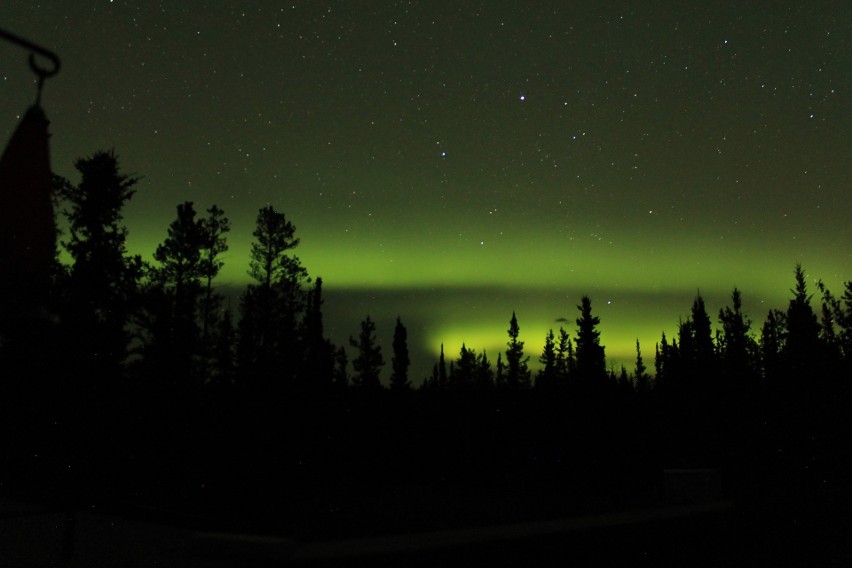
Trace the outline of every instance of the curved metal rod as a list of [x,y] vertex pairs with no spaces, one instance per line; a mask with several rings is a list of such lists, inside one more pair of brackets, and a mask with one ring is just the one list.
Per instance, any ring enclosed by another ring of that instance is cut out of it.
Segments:
[[54,53],[49,56],[44,53],[39,53],[42,55],[49,58],[53,65],[53,69],[46,69],[38,65],[36,61],[36,57],[34,53],[30,53],[29,58],[29,66],[34,73],[39,76],[40,80],[51,77],[57,74],[60,68],[60,63],[58,57]]
[[[45,48],[0,28],[0,36],[10,42],[25,48],[31,52],[29,56],[29,64],[32,71],[39,77],[40,83],[46,78],[52,77],[57,74],[61,67],[60,60],[57,54]],[[51,61],[53,65],[52,69],[43,67],[37,64],[35,55],[37,54],[44,57]]]

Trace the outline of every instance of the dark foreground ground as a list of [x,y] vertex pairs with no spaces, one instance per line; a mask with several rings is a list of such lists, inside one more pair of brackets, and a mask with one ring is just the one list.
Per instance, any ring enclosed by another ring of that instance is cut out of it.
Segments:
[[66,516],[6,500],[0,510],[0,567],[47,566],[97,567],[101,566],[252,567],[275,566],[430,566],[442,565],[537,566],[852,566],[852,517],[845,507],[806,512],[779,504],[755,510],[736,506],[731,500],[723,499],[556,519],[343,539],[307,541],[275,535],[222,531],[188,519],[160,518],[154,513],[99,511],[96,507],[76,512],[73,545],[66,542]]
[[[244,435],[214,454],[230,461],[206,461],[177,444],[149,442],[152,458],[132,467],[93,467],[82,473],[58,460],[53,468],[40,465],[42,458],[16,463],[15,476],[0,477],[0,568],[31,566],[109,567],[420,566],[735,566],[852,566],[852,455],[847,436],[764,436],[760,452],[746,453],[727,467],[701,469],[694,464],[655,465],[629,420],[591,422],[612,429],[586,442],[581,427],[594,412],[546,431],[536,427],[553,423],[552,416],[533,407],[511,420],[486,408],[472,421],[467,407],[453,415],[435,411],[420,438],[406,445],[386,432],[409,441],[421,416],[408,416],[409,425],[396,431],[384,425],[399,423],[407,414],[386,415],[366,407],[360,418],[333,424],[315,419],[306,442],[243,446]],[[253,459],[283,446],[289,465],[271,459],[256,464]],[[541,440],[541,431],[574,432],[574,438]]]

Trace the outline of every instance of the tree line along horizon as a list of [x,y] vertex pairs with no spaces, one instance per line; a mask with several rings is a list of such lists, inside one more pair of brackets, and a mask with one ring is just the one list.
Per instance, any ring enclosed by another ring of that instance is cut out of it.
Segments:
[[[82,180],[77,185],[55,175],[55,198],[66,216],[68,236],[60,242],[71,263],[60,262],[57,250],[49,308],[67,328],[61,356],[71,367],[92,376],[100,383],[122,376],[153,379],[178,390],[190,391],[203,385],[243,383],[270,392],[293,390],[382,390],[381,371],[388,363],[375,336],[376,326],[368,314],[348,346],[354,350],[351,363],[345,345],[334,345],[323,333],[322,278],[312,279],[293,251],[299,243],[293,223],[269,204],[259,210],[251,244],[248,273],[253,280],[239,296],[239,312],[235,315],[215,286],[231,225],[223,210],[212,204],[203,217],[191,201],[179,204],[164,241],[153,251],[154,264],[126,252],[127,229],[122,222],[122,209],[133,196],[138,179],[121,173],[115,152],[99,152],[74,162]],[[686,377],[725,377],[748,389],[818,368],[821,374],[847,375],[852,354],[852,282],[847,281],[839,298],[819,281],[819,314],[813,310],[803,268],[795,265],[793,297],[785,311],[770,309],[758,333],[742,310],[741,292],[734,287],[729,304],[718,312],[719,329],[715,330],[700,294],[695,297],[690,314],[669,338],[664,331],[654,350],[653,371],[646,365],[638,338],[634,368],[609,369],[589,296],[581,297],[574,338],[562,327],[547,332],[537,371],[531,370],[514,312],[510,318],[506,348],[492,363],[486,352],[462,345],[457,358],[445,356],[443,346],[429,376],[421,377],[420,391],[476,391],[489,389],[559,391],[588,394],[608,392],[627,397],[648,397],[653,390],[681,390]],[[389,391],[412,390],[406,328],[398,316],[392,336]]]

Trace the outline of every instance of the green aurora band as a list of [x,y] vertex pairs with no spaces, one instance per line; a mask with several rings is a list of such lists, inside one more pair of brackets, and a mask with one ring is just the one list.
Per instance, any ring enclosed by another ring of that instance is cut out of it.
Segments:
[[[415,383],[429,374],[443,344],[448,361],[457,357],[462,344],[479,352],[485,349],[493,365],[505,345],[509,318],[516,311],[532,368],[536,368],[547,330],[563,327],[574,337],[578,301],[585,293],[593,299],[593,312],[601,318],[601,336],[611,368],[633,370],[636,339],[640,341],[646,365],[653,368],[654,347],[663,332],[673,337],[679,321],[689,316],[692,300],[700,292],[714,321],[736,285],[744,294],[744,309],[753,321],[752,332],[757,334],[769,308],[785,309],[796,261],[804,263],[813,293],[820,278],[834,291],[840,291],[848,269],[828,242],[800,241],[786,237],[741,239],[736,247],[712,234],[666,237],[667,227],[637,240],[635,228],[595,227],[599,233],[579,237],[581,228],[560,234],[547,227],[524,227],[487,234],[486,228],[459,220],[454,229],[431,235],[427,223],[411,222],[403,232],[362,226],[347,230],[342,222],[321,218],[305,224],[289,213],[302,240],[296,252],[313,277],[324,278],[326,331],[336,345],[348,345],[348,337],[357,333],[359,321],[368,315],[377,323],[377,332],[389,367],[392,324],[398,315],[408,328],[413,363],[411,373]],[[245,215],[229,237],[230,245],[219,288],[236,303],[238,293],[250,280],[246,273],[252,219]],[[158,238],[155,231],[146,239],[130,237],[131,248],[147,259],[165,235],[166,218]],[[611,240],[601,240],[602,233],[611,234]]]

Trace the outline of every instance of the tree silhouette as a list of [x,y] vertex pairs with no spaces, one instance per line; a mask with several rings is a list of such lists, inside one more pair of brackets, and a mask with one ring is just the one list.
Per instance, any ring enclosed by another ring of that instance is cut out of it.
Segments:
[[666,381],[664,378],[666,371],[669,346],[665,332],[662,332],[660,342],[657,343],[655,347],[655,385],[658,386]]
[[494,373],[491,367],[491,364],[484,349],[481,353],[476,355],[476,366],[474,376],[474,387],[481,392],[491,389],[494,385]]
[[731,306],[726,306],[719,311],[719,321],[722,325],[722,332],[718,346],[721,357],[728,369],[744,369],[748,366],[750,356],[753,351],[751,345],[752,339],[749,334],[751,322],[742,312],[742,301],[741,292],[735,287],[731,294]]
[[350,337],[350,346],[357,348],[357,354],[352,363],[355,374],[353,378],[353,385],[363,391],[375,391],[381,389],[381,385],[379,375],[384,362],[381,352],[381,346],[377,344],[375,334],[375,325],[368,315],[361,323],[361,329],[357,339]]
[[[198,360],[201,346],[200,330],[198,324],[198,306],[202,291],[202,277],[201,264],[203,240],[202,222],[198,219],[192,201],[177,206],[177,219],[168,227],[168,237],[157,248],[153,257],[160,265],[150,268],[146,296],[149,304],[159,304],[156,314],[149,319],[147,358],[156,360],[153,364],[158,375],[170,376],[173,382],[186,383],[190,376],[195,377],[194,363]],[[151,325],[150,319],[160,319]]]
[[695,383],[694,377],[692,373],[695,367],[696,356],[694,323],[691,318],[687,316],[687,319],[679,321],[676,341],[676,345],[673,341],[675,355],[674,360],[677,376],[682,380],[688,375],[690,386]]
[[[301,491],[334,502],[342,485],[369,494],[380,486],[363,475],[339,484],[334,467],[343,462],[355,472],[382,469],[395,484],[405,470],[450,483],[454,491],[472,488],[470,504],[490,500],[507,479],[540,486],[552,515],[552,487],[585,510],[601,495],[606,506],[636,503],[636,498],[653,493],[653,482],[643,487],[635,480],[658,478],[662,467],[719,467],[727,490],[748,497],[748,483],[794,487],[811,500],[843,476],[848,468],[850,386],[847,381],[852,350],[852,281],[837,299],[820,281],[821,311],[812,308],[805,271],[797,264],[793,294],[785,311],[770,310],[756,342],[737,287],[719,313],[716,335],[700,293],[670,343],[664,331],[655,353],[656,377],[651,382],[637,338],[635,370],[608,368],[590,298],[582,296],[574,341],[564,329],[547,331],[534,392],[526,392],[531,376],[515,312],[511,317],[506,351],[498,352],[495,375],[487,356],[462,343],[458,358],[447,362],[443,349],[422,391],[384,398],[377,395],[384,359],[369,315],[349,344],[356,349],[350,390],[347,351],[326,339],[323,321],[323,279],[311,282],[294,251],[298,243],[292,223],[270,206],[259,210],[248,267],[253,281],[241,296],[239,330],[214,289],[231,223],[215,205],[200,219],[191,202],[181,203],[146,273],[140,258],[128,256],[121,210],[132,197],[137,179],[121,174],[114,153],[99,153],[75,163],[83,178],[78,186],[59,179],[58,186],[67,208],[70,235],[64,245],[72,261],[66,272],[56,269],[54,291],[60,302],[62,342],[47,333],[40,341],[67,345],[67,370],[44,366],[57,374],[52,384],[30,371],[18,377],[39,379],[17,394],[2,383],[4,489],[8,465],[36,463],[47,455],[65,471],[100,472],[99,484],[113,473],[128,473],[134,479],[107,488],[140,499],[149,491],[174,497],[193,487],[231,483],[237,495],[250,488],[277,506]],[[398,316],[393,333],[391,391],[411,390],[407,330]],[[122,381],[133,312],[145,343],[138,383]],[[205,389],[147,391],[150,379],[171,380],[170,387],[195,374]],[[319,527],[325,507],[306,500],[295,507],[314,515]],[[176,478],[156,487],[145,480],[168,467]],[[31,485],[39,491],[54,481],[36,466]],[[219,504],[193,493],[183,501],[214,511]],[[61,405],[35,391],[47,385],[69,399]],[[26,337],[36,345],[22,362],[50,352],[32,333]],[[0,349],[18,348],[0,333]],[[816,492],[809,484],[811,475],[823,486]],[[265,388],[240,388],[254,379]],[[36,434],[15,432],[36,426]],[[34,419],[41,406],[52,407]]]
[[318,389],[324,391],[332,384],[334,375],[334,346],[324,335],[322,308],[324,302],[322,292],[323,279],[318,277],[315,282],[313,288],[308,292],[305,312],[302,324],[302,335],[301,339],[303,356],[302,375],[301,379],[305,387]]
[[731,306],[726,306],[719,311],[719,321],[723,328],[719,336],[718,347],[722,366],[721,373],[723,394],[727,397],[735,397],[745,395],[750,398],[756,394],[758,375],[758,355],[757,344],[750,334],[751,322],[742,312],[742,301],[741,292],[735,287],[731,295]]
[[392,373],[390,381],[390,389],[395,392],[402,391],[410,390],[410,382],[408,378],[408,370],[410,365],[410,361],[407,343],[407,331],[400,318],[397,317],[393,338],[393,342]]
[[[682,378],[685,382],[685,387],[690,391],[687,396],[697,401],[701,401],[701,410],[711,414],[713,406],[719,404],[719,400],[723,395],[720,388],[721,384],[718,380],[718,367],[711,320],[706,310],[704,299],[699,293],[695,298],[692,305],[688,329],[689,337],[681,337]],[[683,345],[685,340],[688,344],[688,349]]]
[[218,328],[213,335],[215,342],[211,356],[212,362],[212,380],[222,384],[230,384],[235,380],[236,362],[235,348],[236,340],[236,330],[233,323],[233,314],[229,306],[224,310],[222,315],[218,320]]
[[237,332],[236,358],[239,371],[243,378],[251,382],[259,381],[262,375],[267,375],[272,372],[272,350],[271,317],[268,311],[271,304],[271,291],[260,286],[248,285],[239,297],[239,307],[240,317],[238,321]]
[[621,368],[618,376],[615,380],[619,393],[622,402],[629,402],[633,400],[636,394],[634,382],[629,375],[625,366],[621,364]]
[[508,388],[513,390],[529,388],[530,384],[530,372],[528,368],[529,357],[525,357],[524,352],[524,342],[518,340],[519,332],[519,327],[515,313],[513,312],[508,333],[509,339],[507,343],[507,348],[505,352],[506,358],[506,368],[505,381]]
[[438,365],[436,362],[432,367],[431,374],[424,379],[420,386],[420,390],[425,391],[434,391],[438,389]]
[[[716,348],[713,339],[711,323],[702,296],[698,294],[692,304],[690,317],[679,322],[677,337],[671,344],[662,346],[658,363],[657,379],[664,391],[668,391],[667,396],[672,397],[673,404],[682,404],[685,400],[696,401],[700,400],[712,405],[708,397],[715,401],[720,395],[719,386],[715,380],[718,370]],[[680,403],[673,402],[680,399]]]
[[333,383],[335,390],[340,393],[345,392],[349,384],[349,378],[347,369],[348,365],[348,359],[345,347],[341,346],[336,349],[334,360],[334,368]]
[[847,364],[852,362],[852,281],[846,282],[844,286],[844,293],[840,298],[836,298],[821,280],[817,285],[822,294],[822,313],[821,328],[822,340],[830,352],[830,356],[837,359],[839,365],[843,360]]
[[[449,386],[450,390],[465,392],[485,392],[493,386],[494,374],[485,351],[479,353],[462,343],[459,358],[450,363]],[[436,365],[435,373],[439,372]]]
[[820,338],[820,327],[817,317],[810,304],[811,296],[808,292],[805,274],[801,266],[797,264],[795,270],[796,287],[792,291],[794,296],[789,303],[786,314],[786,339],[783,351],[783,359],[791,382],[817,379],[814,367],[818,368],[821,356],[825,355]]
[[822,295],[821,308],[820,329],[820,339],[826,349],[827,354],[833,361],[841,357],[841,348],[840,339],[837,334],[835,323],[840,304],[839,302],[826,287],[824,283],[820,280],[817,285]]
[[459,357],[451,367],[452,371],[450,377],[450,388],[457,391],[471,391],[476,383],[477,365],[477,355],[473,349],[469,349],[462,343]]
[[846,281],[844,292],[836,307],[834,316],[841,329],[840,336],[841,349],[847,365],[852,363],[852,281]]
[[779,378],[781,373],[781,356],[786,340],[786,317],[784,313],[778,310],[773,309],[768,312],[767,317],[761,329],[761,335],[759,344],[764,381],[774,387],[773,380]]
[[303,287],[308,281],[307,272],[298,258],[289,252],[299,244],[299,239],[295,237],[295,226],[270,205],[259,210],[250,253],[249,274],[258,282],[247,287],[241,298],[241,317],[238,334],[238,360],[247,373],[263,380],[288,379],[290,383],[298,370],[300,357],[298,341],[297,326],[305,306],[305,295]]
[[576,320],[577,327],[576,338],[576,350],[577,374],[582,389],[587,392],[596,393],[600,392],[607,383],[607,374],[604,348],[600,343],[600,332],[596,330],[601,320],[592,314],[591,301],[588,296],[583,296],[578,307],[581,313],[580,317]]
[[301,265],[298,258],[287,254],[299,244],[300,240],[295,237],[295,226],[286,219],[285,215],[274,210],[270,204],[259,210],[256,223],[256,228],[253,234],[255,240],[251,246],[249,274],[264,287],[272,288],[273,284],[278,284],[286,282],[299,282],[306,277],[306,271]]
[[502,353],[498,351],[498,356],[496,364],[495,383],[496,387],[501,389],[507,387],[506,378],[506,368],[504,363],[502,359]]
[[59,311],[62,369],[57,371],[61,396],[53,425],[59,439],[54,441],[51,458],[63,463],[63,492],[71,501],[86,486],[68,475],[83,476],[113,460],[119,450],[114,437],[105,437],[102,432],[120,432],[125,421],[123,413],[128,385],[124,364],[129,355],[131,316],[138,304],[138,287],[143,264],[139,257],[128,255],[126,245],[128,230],[123,224],[122,209],[132,197],[137,178],[121,174],[116,154],[110,152],[98,152],[90,157],[77,160],[74,165],[81,177],[77,185],[58,178],[58,191],[68,223],[68,239],[62,243],[71,258],[71,266],[57,285],[62,289]]
[[221,305],[221,296],[217,296],[213,290],[213,281],[218,275],[224,263],[220,257],[228,250],[227,240],[225,236],[231,229],[230,221],[216,205],[212,205],[207,211],[207,217],[201,220],[201,245],[200,274],[204,285],[203,302],[201,310],[201,326],[202,378],[206,378],[207,361],[211,357],[210,350],[210,329],[216,325],[215,311]]
[[641,400],[648,396],[650,389],[650,378],[646,372],[647,368],[644,363],[640,347],[640,343],[637,337],[636,344],[636,356],[634,374],[635,388],[640,399]]
[[576,360],[574,354],[573,342],[571,340],[567,331],[560,327],[559,334],[559,339],[555,349],[555,362],[556,378],[559,384],[566,387],[569,386],[572,380],[576,366]]
[[441,390],[448,388],[448,378],[447,369],[444,352],[443,342],[440,347],[440,352],[438,364],[438,388]]
[[706,310],[705,303],[703,298],[699,293],[693,301],[692,310],[692,340],[694,352],[694,358],[697,365],[702,368],[707,369],[713,365],[715,360],[715,348],[712,333],[712,325],[711,320]]
[[557,359],[554,333],[552,329],[547,332],[541,356],[539,359],[543,366],[539,371],[536,377],[535,387],[540,389],[551,390],[557,386]]
[[127,357],[130,335],[127,328],[142,269],[141,258],[127,255],[126,242],[128,231],[123,224],[122,209],[133,196],[138,179],[120,173],[118,159],[114,152],[97,152],[90,157],[77,160],[74,167],[81,173],[81,182],[77,186],[64,179],[61,183],[59,193],[67,207],[64,211],[69,223],[69,239],[62,244],[71,256],[72,264],[65,284],[67,296],[62,319],[68,328],[69,359],[97,382],[107,381],[114,382],[121,372],[121,365]]

